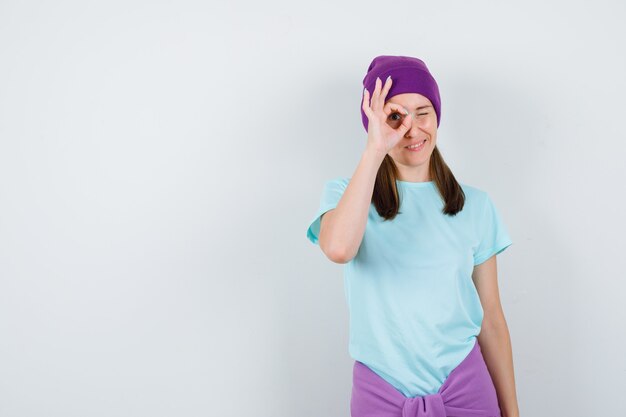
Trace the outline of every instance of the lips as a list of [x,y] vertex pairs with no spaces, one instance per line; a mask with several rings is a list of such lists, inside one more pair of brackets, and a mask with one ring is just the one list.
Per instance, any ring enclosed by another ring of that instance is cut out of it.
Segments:
[[405,148],[414,147],[414,148],[419,146],[417,145],[421,145],[426,142],[427,139],[425,139],[419,142],[414,143],[407,146],[405,146]]

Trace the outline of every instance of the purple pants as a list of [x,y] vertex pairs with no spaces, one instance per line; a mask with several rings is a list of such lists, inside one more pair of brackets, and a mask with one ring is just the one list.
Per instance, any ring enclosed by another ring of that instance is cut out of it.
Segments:
[[453,369],[437,393],[421,396],[407,397],[393,386],[361,362],[355,361],[353,372],[353,383],[350,407],[352,417],[501,417],[500,410],[494,385],[481,352],[481,348],[476,338],[475,346],[461,363]]

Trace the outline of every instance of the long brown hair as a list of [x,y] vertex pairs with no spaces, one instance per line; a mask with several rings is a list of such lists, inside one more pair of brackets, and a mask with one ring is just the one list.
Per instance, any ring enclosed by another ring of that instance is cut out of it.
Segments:
[[[372,197],[372,202],[375,206],[378,214],[386,220],[392,220],[399,213],[400,205],[400,199],[396,183],[398,176],[398,170],[396,165],[392,158],[387,154],[378,170]],[[442,212],[448,215],[453,216],[463,209],[465,199],[465,195],[460,185],[456,180],[452,172],[444,160],[436,145],[431,155],[429,166],[430,175],[440,194],[445,203]]]

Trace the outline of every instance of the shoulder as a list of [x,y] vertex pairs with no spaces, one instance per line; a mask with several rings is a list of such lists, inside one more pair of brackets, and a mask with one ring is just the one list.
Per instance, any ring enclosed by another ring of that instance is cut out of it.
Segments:
[[349,182],[351,177],[334,177],[336,178],[331,178],[327,180],[326,179],[325,186],[328,188],[338,189],[345,190]]
[[479,200],[479,201],[488,198],[488,193],[484,190],[475,186],[464,183],[459,183],[466,196],[468,199]]
[[475,208],[478,213],[482,212],[489,203],[490,199],[489,194],[485,190],[475,186],[463,183],[459,183],[461,187],[464,192],[466,199],[465,203],[471,207]]

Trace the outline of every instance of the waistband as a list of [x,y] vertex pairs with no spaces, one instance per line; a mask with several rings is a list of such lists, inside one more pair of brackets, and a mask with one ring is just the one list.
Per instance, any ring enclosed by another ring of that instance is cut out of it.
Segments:
[[440,388],[437,393],[421,396],[407,397],[364,364],[359,361],[355,361],[353,372],[353,382],[351,402],[351,417],[444,417],[448,416],[463,417],[501,417],[496,391],[484,360],[477,338],[475,345],[466,357],[450,373]]

